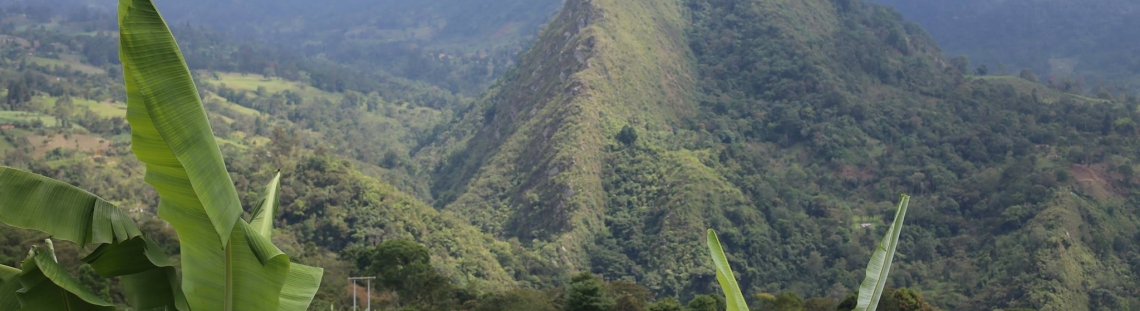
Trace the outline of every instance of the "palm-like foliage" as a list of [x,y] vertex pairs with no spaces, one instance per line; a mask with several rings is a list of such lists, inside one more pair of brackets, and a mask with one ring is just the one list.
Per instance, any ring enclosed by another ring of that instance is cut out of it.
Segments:
[[[887,277],[896,249],[910,199],[908,195],[903,195],[898,206],[894,220],[883,239],[879,244],[873,254],[866,271],[866,277],[860,287],[857,307],[852,311],[875,311],[885,286]],[[713,229],[708,229],[707,241],[716,271],[718,281],[725,295],[728,311],[749,311],[748,307],[738,286],[718,238]]]
[[[102,277],[121,277],[131,307],[141,310],[305,310],[318,286],[323,270],[294,263],[269,241],[280,176],[274,178],[249,222],[240,218],[242,209],[189,72],[168,27],[150,0],[119,0],[120,53],[128,97],[128,120],[132,129],[132,151],[147,166],[146,181],[160,193],[159,216],[172,224],[180,239],[182,277],[179,281],[169,260],[123,211],[97,196],[55,180],[9,168],[0,168],[0,222],[17,227],[42,231],[54,238],[99,247],[85,259]],[[86,290],[58,266],[52,249],[33,248],[20,268],[0,267],[0,310],[110,310],[112,306]]]
[[855,311],[875,311],[885,287],[887,277],[897,246],[907,208],[910,200],[909,196],[904,195],[900,201],[894,220],[883,239],[878,245],[869,262],[865,278],[859,289],[858,303]]

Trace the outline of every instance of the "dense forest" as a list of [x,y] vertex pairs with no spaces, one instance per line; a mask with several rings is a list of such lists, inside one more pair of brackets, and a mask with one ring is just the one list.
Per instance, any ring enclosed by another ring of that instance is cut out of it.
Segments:
[[[472,1],[410,0],[384,1],[340,0],[332,2],[259,0],[255,1],[216,1],[170,2],[171,21],[207,25],[215,29],[253,40],[289,47],[301,47],[295,51],[311,57],[324,58],[374,71],[384,71],[403,78],[429,82],[451,91],[474,96],[512,66],[516,55],[533,41],[538,30],[560,6],[561,0],[476,0]],[[228,10],[212,9],[219,6],[228,6]]]
[[[716,228],[753,310],[850,310],[868,257],[891,220],[899,191],[915,195],[881,310],[1127,310],[1140,307],[1140,281],[1130,276],[1140,269],[1140,211],[1131,195],[1140,189],[1135,174],[1140,99],[1127,91],[1051,75],[1030,55],[1013,55],[1006,74],[984,56],[948,57],[938,45],[943,40],[888,6],[855,0],[698,0],[666,1],[568,0],[546,26],[558,3],[503,0],[450,6],[444,1],[347,2],[334,8],[359,14],[290,26],[287,21],[338,14],[331,5],[317,12],[294,0],[271,9],[305,16],[273,18],[265,11],[245,24],[223,23],[254,10],[255,1],[191,22],[208,4],[158,3],[169,16],[243,205],[252,212],[266,184],[279,170],[283,175],[274,243],[297,262],[326,269],[312,310],[345,310],[364,289],[350,286],[347,276],[378,276],[372,302],[387,310],[724,310],[703,237],[706,228]],[[0,6],[0,164],[55,178],[89,190],[123,208],[177,261],[179,248],[173,229],[157,217],[158,195],[144,181],[145,167],[131,152],[115,16],[110,10],[62,2]],[[83,284],[112,302],[125,303],[121,281],[103,281],[78,258],[91,251],[60,242],[61,258]],[[45,236],[0,225],[0,264],[15,265]],[[398,8],[417,14],[364,14]],[[352,22],[376,29],[347,29]]]

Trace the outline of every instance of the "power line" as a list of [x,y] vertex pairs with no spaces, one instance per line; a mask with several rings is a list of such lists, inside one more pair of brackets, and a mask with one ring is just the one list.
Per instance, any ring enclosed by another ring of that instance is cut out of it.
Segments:
[[371,281],[377,278],[375,277],[349,277],[348,280],[352,283],[353,301],[353,311],[357,311],[357,299],[356,280],[365,280],[367,285],[367,292],[368,292],[366,300],[367,302],[365,311],[371,311],[371,298],[372,294],[371,287]]

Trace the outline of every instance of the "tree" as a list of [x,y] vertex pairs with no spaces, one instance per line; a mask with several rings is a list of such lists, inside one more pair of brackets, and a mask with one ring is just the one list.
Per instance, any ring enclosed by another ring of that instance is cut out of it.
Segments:
[[6,103],[10,109],[19,109],[27,102],[31,101],[33,94],[32,90],[27,85],[24,81],[16,80],[12,80],[8,82],[7,87],[8,92],[6,98]]
[[400,164],[400,159],[398,154],[393,150],[388,150],[384,155],[380,162],[380,166],[385,168],[392,169],[397,168]]
[[975,71],[976,75],[983,76],[988,75],[989,71],[989,67],[983,64],[978,67],[977,67]]
[[671,297],[669,297],[658,301],[649,307],[648,311],[682,311],[683,309],[679,301]]
[[557,309],[543,292],[531,289],[518,289],[480,300],[472,311],[557,311]]
[[855,309],[858,304],[858,292],[852,294],[848,294],[839,304],[836,309],[838,311],[849,311]]
[[1020,78],[1034,83],[1038,83],[1039,79],[1035,73],[1031,70],[1027,69],[1024,69],[1020,71],[1019,76]]
[[[887,290],[892,293],[885,297],[877,305],[878,310],[893,311],[939,311],[925,301],[923,297],[916,291],[905,288],[901,288],[893,291]],[[847,296],[838,306],[836,310],[841,311],[851,311],[856,305],[858,300],[859,292]]]
[[689,302],[686,307],[688,311],[715,311],[722,310],[725,308],[723,301],[719,301],[715,296],[709,295],[698,295]]
[[273,130],[271,136],[270,149],[273,153],[275,164],[279,167],[285,167],[292,162],[288,161],[293,155],[293,151],[298,143],[296,137],[285,130],[284,127],[276,126]]
[[74,103],[68,95],[60,98],[55,102],[55,106],[53,111],[53,115],[57,120],[61,127],[66,128],[70,128],[70,121],[74,113],[75,107]]
[[[812,298],[804,301],[804,311],[830,311],[834,310],[837,303],[834,299],[828,298]],[[844,311],[851,310],[849,309]]]
[[905,288],[900,288],[892,293],[892,298],[897,303],[899,311],[935,311],[936,309],[924,300],[924,299],[919,292]]
[[775,297],[774,306],[772,310],[781,311],[803,311],[805,306],[804,305],[804,300],[797,294],[793,292],[785,292]]
[[620,142],[626,145],[631,145],[635,143],[638,138],[637,130],[629,125],[625,125],[619,133],[618,132],[617,138]]
[[607,284],[607,294],[614,302],[614,306],[610,309],[613,311],[639,311],[646,310],[649,301],[653,298],[653,294],[645,287],[629,281],[619,280]]
[[950,64],[952,68],[956,69],[959,73],[964,74],[968,74],[969,62],[970,64],[969,58],[963,55],[964,56],[955,57],[950,60]]
[[405,306],[424,307],[435,309],[447,309],[455,303],[451,296],[455,289],[448,279],[432,267],[429,250],[423,245],[411,240],[403,239],[387,240],[375,247],[366,247],[346,250],[347,257],[353,259],[363,274],[377,276],[381,289],[391,290],[399,294],[400,304]]
[[[165,22],[149,0],[121,0],[119,13],[121,54],[128,97],[128,120],[132,129],[132,149],[147,168],[145,180],[159,193],[159,216],[172,224],[180,241],[181,279],[165,252],[146,236],[123,210],[88,192],[56,180],[11,168],[0,168],[0,222],[15,227],[46,232],[55,239],[98,247],[84,259],[101,277],[120,277],[129,304],[135,309],[198,310],[306,310],[319,285],[323,270],[294,263],[270,241],[280,182],[279,175],[268,184],[262,201],[248,219],[242,219],[241,203],[225,165],[187,67]],[[0,310],[61,310],[65,309],[114,310],[112,305],[82,286],[59,265],[52,240],[46,240],[43,246],[34,247],[19,268],[0,266]]]
[[614,301],[608,300],[602,282],[589,272],[583,272],[573,277],[570,285],[568,289],[566,301],[564,308],[565,311],[607,311],[614,305]]

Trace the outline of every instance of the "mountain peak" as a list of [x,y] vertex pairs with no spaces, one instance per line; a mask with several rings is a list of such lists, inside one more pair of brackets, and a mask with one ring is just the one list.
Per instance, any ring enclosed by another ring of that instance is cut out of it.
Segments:
[[[681,118],[691,103],[692,57],[685,44],[682,10],[676,3],[653,1],[601,1],[571,0],[544,31],[535,45],[523,55],[518,67],[509,73],[477,104],[478,110],[463,118],[464,127],[471,129],[463,138],[454,130],[447,141],[465,140],[463,159],[451,158],[437,174],[436,193],[449,209],[486,216],[474,221],[494,233],[525,239],[555,239],[572,231],[583,237],[574,244],[588,243],[590,234],[601,229],[605,202],[601,183],[604,148],[612,143],[614,135],[625,125],[662,127]],[[506,193],[495,191],[495,198],[482,195],[488,189],[503,189]]]
[[[913,222],[904,236],[916,242],[900,251],[915,256],[901,261],[900,275],[919,272],[932,263],[947,265],[979,262],[987,243],[1022,238],[1024,229],[999,229],[1001,209],[1014,204],[1032,205],[1037,210],[1069,208],[1072,202],[1048,199],[1049,190],[1062,191],[1067,182],[1045,177],[1069,167],[1048,149],[1104,150],[1094,144],[1104,132],[1090,127],[1071,128],[1058,115],[1081,111],[1112,119],[1102,112],[1127,113],[1117,108],[1079,108],[1098,101],[1057,93],[1041,85],[1011,77],[975,77],[961,60],[947,61],[927,33],[888,7],[851,0],[682,0],[571,0],[518,63],[468,112],[417,157],[432,167],[437,207],[465,216],[471,223],[501,239],[516,239],[560,267],[634,280],[665,296],[714,291],[716,281],[700,236],[708,228],[717,228],[727,249],[739,249],[741,286],[760,291],[792,290],[811,295],[842,296],[855,287],[861,259],[880,234],[861,225],[881,222],[900,191],[915,194]],[[976,285],[963,281],[933,301],[951,308],[985,307]],[[961,252],[945,252],[933,245],[944,238],[964,243]],[[1007,172],[1023,187],[990,183]],[[924,283],[902,286],[943,286],[927,278]],[[946,298],[964,295],[978,300],[964,302]],[[1004,197],[1036,198],[1015,204]],[[987,232],[962,242],[966,232]],[[786,258],[808,258],[806,265]],[[1067,287],[1068,294],[1088,289]],[[1041,187],[1023,186],[1031,180]],[[1028,301],[1021,296],[1002,299]]]

